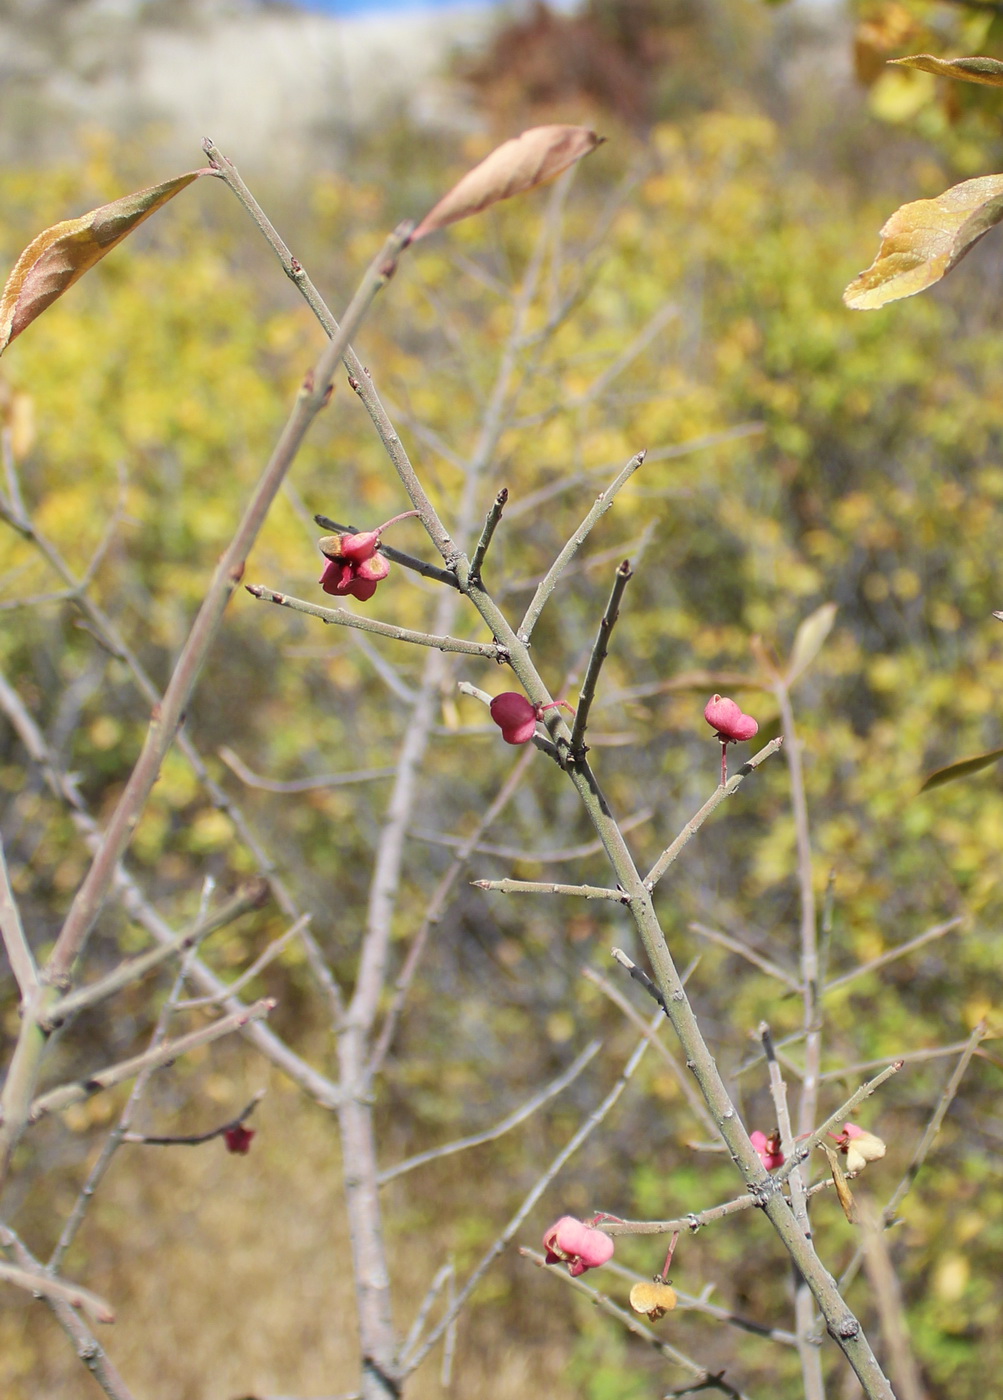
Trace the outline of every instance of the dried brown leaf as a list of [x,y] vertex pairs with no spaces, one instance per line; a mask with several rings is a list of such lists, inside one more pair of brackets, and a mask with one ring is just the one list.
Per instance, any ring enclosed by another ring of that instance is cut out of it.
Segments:
[[0,353],[29,324],[143,221],[201,175],[213,173],[207,169],[190,172],[158,185],[134,193],[97,208],[76,219],[61,222],[40,233],[22,253],[8,279],[0,299]]
[[881,243],[876,261],[853,281],[844,292],[844,302],[852,309],[875,309],[891,301],[915,294],[943,278],[986,233],[1003,218],[1003,175],[991,175],[962,182],[936,198],[908,203],[896,211],[881,229]]
[[889,60],[890,63],[958,80],[995,87],[1003,87],[1003,62],[992,58],[976,56],[944,60],[928,54],[923,54]]
[[571,125],[547,125],[530,129],[502,144],[471,170],[440,200],[418,225],[410,241],[416,241],[430,233],[482,210],[499,201],[524,192],[552,179],[598,146],[603,139],[587,128]]

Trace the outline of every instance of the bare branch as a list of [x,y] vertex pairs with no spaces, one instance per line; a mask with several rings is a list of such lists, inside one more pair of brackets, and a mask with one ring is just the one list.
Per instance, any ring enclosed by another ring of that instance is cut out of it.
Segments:
[[662,854],[644,879],[645,888],[650,891],[709,817],[725,799],[733,794],[747,777],[767,759],[779,750],[783,742],[782,738],[776,738],[766,745],[746,763],[723,785],[719,785],[712,796],[686,825],[668,848]]
[[28,1002],[36,997],[40,986],[39,973],[25,935],[17,902],[12,889],[3,844],[0,840],[0,932],[12,971],[18,986],[22,1002]]
[[249,1022],[267,1015],[276,1005],[274,999],[266,998],[213,1024],[158,1046],[130,1059],[109,1067],[83,1079],[62,1085],[36,1098],[30,1107],[29,1122],[35,1123],[48,1114],[60,1111],[101,1091],[126,1081],[145,1069],[166,1066],[190,1050],[209,1043],[240,1029]]
[[398,1177],[428,1163],[497,1139],[518,1126],[575,1080],[600,1050],[601,1042],[594,1039],[563,1073],[492,1128],[418,1154],[380,1172],[377,1183],[381,1186]]
[[557,557],[538,587],[517,631],[520,640],[528,642],[541,612],[557,585],[562,575],[595,525],[610,508],[620,490],[645,460],[646,452],[642,451],[633,456],[608,488],[598,496],[593,506]]
[[485,657],[494,660],[501,659],[498,645],[473,642],[447,636],[439,636],[400,627],[339,608],[328,608],[272,590],[262,585],[250,584],[245,586],[247,592],[256,598],[318,618],[327,624],[337,624],[421,646],[429,647],[445,652],[454,652]]

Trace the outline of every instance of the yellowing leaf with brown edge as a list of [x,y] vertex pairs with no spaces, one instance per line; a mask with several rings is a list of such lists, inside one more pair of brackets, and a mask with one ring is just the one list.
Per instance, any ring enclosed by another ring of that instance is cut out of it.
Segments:
[[440,200],[418,225],[412,236],[412,242],[448,225],[480,211],[497,202],[527,191],[554,178],[599,145],[603,139],[587,128],[571,125],[547,125],[530,129],[502,144],[471,170]]
[[1003,87],[1003,62],[996,59],[978,56],[944,60],[928,54],[923,54],[889,60],[890,63],[958,80],[995,87]]
[[846,288],[843,299],[849,308],[863,310],[879,308],[889,302],[918,293],[943,278],[984,235],[1003,218],[1003,174],[974,178],[951,188],[936,198],[906,204],[895,212],[880,231],[881,243],[876,261]]
[[214,173],[208,169],[189,172],[166,182],[134,193],[97,208],[75,219],[61,222],[40,233],[23,252],[8,279],[0,299],[0,353],[43,311],[141,223],[175,195],[201,175]]

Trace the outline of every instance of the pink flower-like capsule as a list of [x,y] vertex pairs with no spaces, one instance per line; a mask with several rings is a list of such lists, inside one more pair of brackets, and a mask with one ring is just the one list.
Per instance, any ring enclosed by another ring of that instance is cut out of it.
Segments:
[[846,1123],[841,1134],[829,1134],[835,1139],[837,1147],[845,1154],[848,1174],[858,1174],[869,1162],[883,1158],[886,1152],[886,1145],[882,1139],[852,1123]]
[[614,1240],[602,1231],[588,1226],[574,1217],[564,1216],[548,1229],[543,1238],[547,1264],[566,1262],[572,1277],[577,1277],[589,1269],[599,1267],[608,1262],[614,1253]]
[[527,743],[533,736],[537,722],[541,719],[544,710],[561,706],[574,713],[572,707],[565,701],[561,700],[535,705],[519,692],[505,692],[490,700],[489,708],[492,719],[501,729],[503,738],[508,744],[519,745]]
[[758,731],[759,726],[755,719],[743,713],[737,703],[716,693],[705,707],[704,718],[716,731],[722,743],[746,741],[754,737]]
[[364,601],[370,599],[376,591],[377,584],[388,575],[390,567],[388,562],[383,556],[375,554],[358,562],[339,558],[329,559],[320,580],[321,587],[327,593],[334,596],[353,596]]
[[768,1136],[760,1130],[755,1130],[750,1135],[750,1140],[766,1169],[771,1171],[783,1165],[785,1158],[780,1149],[780,1142],[779,1131],[775,1130]]
[[489,708],[492,720],[501,728],[503,738],[508,744],[519,745],[529,742],[535,731],[538,715],[537,709],[521,692],[505,692],[491,699]]
[[389,563],[377,550],[382,532],[397,521],[415,516],[417,511],[409,511],[394,517],[372,531],[336,534],[324,537],[319,541],[319,548],[328,561],[321,576],[320,585],[325,592],[334,596],[353,596],[363,601],[370,599],[376,591],[377,584],[389,574]]

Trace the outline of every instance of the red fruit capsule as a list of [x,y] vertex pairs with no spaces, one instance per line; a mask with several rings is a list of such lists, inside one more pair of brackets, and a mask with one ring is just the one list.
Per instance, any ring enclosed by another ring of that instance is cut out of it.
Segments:
[[492,719],[501,729],[503,738],[508,744],[519,745],[529,742],[535,731],[537,720],[537,709],[523,694],[516,692],[505,692],[493,698],[489,706]]

